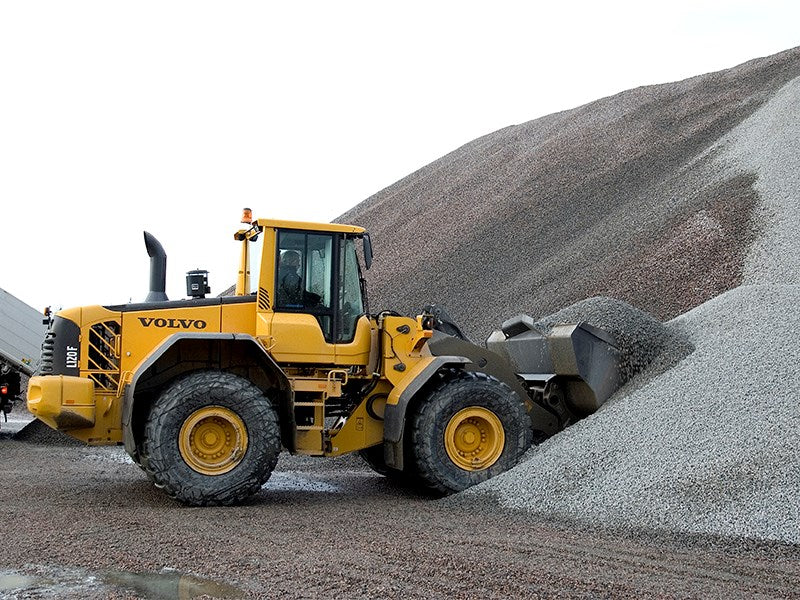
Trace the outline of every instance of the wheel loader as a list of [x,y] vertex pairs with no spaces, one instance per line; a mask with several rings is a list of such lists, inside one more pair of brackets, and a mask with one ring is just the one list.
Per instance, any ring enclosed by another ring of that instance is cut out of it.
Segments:
[[371,267],[373,255],[369,233],[359,226],[255,219],[247,208],[233,239],[242,246],[235,295],[211,297],[206,270],[187,273],[187,299],[169,301],[165,293],[166,253],[154,235],[144,234],[150,265],[150,290],[144,302],[65,309],[49,317],[38,373],[29,381],[27,408],[44,423],[90,445],[121,444],[159,489],[187,505],[227,505],[239,502],[258,491],[269,478],[281,451],[324,458],[357,452],[379,473],[445,494],[460,491],[513,467],[529,447],[597,409],[619,385],[618,350],[611,335],[585,323],[563,324],[543,333],[524,314],[506,322],[482,345],[470,343],[443,310],[432,304],[415,317],[369,310],[363,271]]

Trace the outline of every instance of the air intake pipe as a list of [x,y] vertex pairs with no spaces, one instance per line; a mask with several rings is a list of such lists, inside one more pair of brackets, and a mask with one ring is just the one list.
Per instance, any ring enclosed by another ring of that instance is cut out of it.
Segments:
[[144,239],[148,255],[150,256],[150,281],[149,292],[144,302],[156,302],[169,300],[165,292],[166,280],[166,265],[167,257],[162,245],[153,235],[145,231],[144,234]]

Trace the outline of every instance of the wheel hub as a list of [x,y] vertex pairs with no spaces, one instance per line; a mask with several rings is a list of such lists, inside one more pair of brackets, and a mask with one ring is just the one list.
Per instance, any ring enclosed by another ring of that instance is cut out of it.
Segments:
[[499,458],[504,448],[505,441],[503,425],[498,417],[489,409],[482,407],[469,407],[458,412],[449,421],[445,431],[445,449],[450,459],[459,467],[468,471],[477,471],[491,467]]
[[210,475],[220,475],[233,469],[241,460],[246,452],[248,440],[247,431],[242,419],[232,410],[218,406],[208,406],[197,410],[188,417],[182,426],[179,435],[179,449],[182,457],[189,467],[201,474]]

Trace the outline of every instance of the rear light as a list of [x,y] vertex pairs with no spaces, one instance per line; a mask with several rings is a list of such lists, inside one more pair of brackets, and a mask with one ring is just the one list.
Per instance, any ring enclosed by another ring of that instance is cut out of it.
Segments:
[[1,386],[0,387],[0,395],[7,395],[8,393],[8,387],[7,385],[3,385]]

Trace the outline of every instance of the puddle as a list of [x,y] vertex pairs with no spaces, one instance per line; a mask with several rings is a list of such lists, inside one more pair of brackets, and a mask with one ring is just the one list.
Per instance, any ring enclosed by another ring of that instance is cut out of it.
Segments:
[[0,592],[5,592],[17,590],[22,590],[33,587],[39,583],[39,580],[33,577],[16,574],[0,574]]
[[244,597],[244,591],[229,584],[193,575],[188,575],[175,571],[166,569],[158,573],[108,572],[101,574],[103,581],[108,584],[127,589],[141,595],[149,600],[171,600],[175,599],[186,600],[206,596],[214,598],[236,599]]
[[202,597],[236,600],[245,597],[244,591],[230,584],[194,575],[185,574],[172,569],[164,569],[158,573],[147,572],[104,571],[94,574],[80,569],[55,567],[40,565],[27,565],[25,570],[29,569],[41,575],[33,576],[8,571],[0,573],[0,599],[25,597],[48,598],[59,598],[65,594],[93,596],[100,595],[111,595],[122,590],[135,593],[139,597],[146,600],[187,600]]

